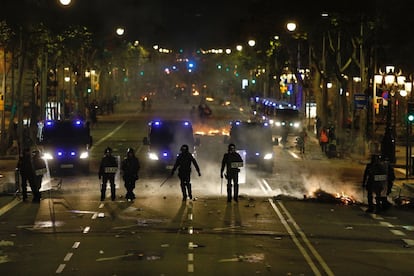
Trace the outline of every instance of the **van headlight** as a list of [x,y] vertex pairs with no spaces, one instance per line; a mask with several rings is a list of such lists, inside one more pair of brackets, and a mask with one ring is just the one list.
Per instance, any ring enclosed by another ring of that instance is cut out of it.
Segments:
[[43,155],[43,159],[46,160],[52,160],[53,159],[53,155],[52,154],[48,152],[44,152]]
[[159,158],[157,154],[152,152],[150,152],[149,155],[149,159],[152,160],[159,160]]
[[83,151],[85,152],[81,152],[80,157],[80,159],[85,159],[89,157],[89,155],[87,151]]
[[266,153],[263,158],[265,160],[269,160],[273,158],[273,154],[271,153]]

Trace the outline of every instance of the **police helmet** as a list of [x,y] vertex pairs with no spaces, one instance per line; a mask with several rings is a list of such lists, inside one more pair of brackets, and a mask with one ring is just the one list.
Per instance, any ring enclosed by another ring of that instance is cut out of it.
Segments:
[[104,152],[106,154],[111,154],[112,153],[112,149],[109,147],[107,147]]
[[228,145],[228,151],[234,151],[236,148],[235,144],[232,143]]
[[371,157],[371,162],[376,162],[380,160],[381,160],[382,156],[379,154],[372,154]]
[[188,152],[189,150],[189,149],[188,145],[185,144],[181,146],[180,151],[183,152]]
[[127,154],[134,154],[134,149],[132,148],[128,148],[127,150]]

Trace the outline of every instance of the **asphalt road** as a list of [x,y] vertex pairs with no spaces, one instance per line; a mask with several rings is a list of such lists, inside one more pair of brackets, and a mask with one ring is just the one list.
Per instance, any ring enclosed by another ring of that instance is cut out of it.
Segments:
[[[12,207],[0,212],[0,273],[7,275],[132,275],[254,275],[258,274],[275,275],[411,275],[414,238],[414,219],[411,209],[393,207],[385,214],[365,214],[364,193],[359,186],[364,163],[354,159],[326,159],[313,139],[308,140],[305,156],[300,156],[291,142],[286,147],[278,146],[274,148],[276,159],[273,174],[259,172],[254,166],[246,166],[246,182],[240,185],[240,203],[228,203],[219,176],[219,163],[226,148],[219,130],[226,129],[228,120],[247,116],[238,109],[212,106],[214,116],[204,125],[194,121],[196,131],[214,133],[202,136],[197,158],[201,167],[202,177],[192,175],[194,201],[182,202],[177,177],[172,178],[160,187],[167,174],[150,175],[145,172],[145,149],[141,140],[146,134],[146,121],[162,116],[187,116],[191,106],[179,101],[169,102],[154,101],[153,111],[141,112],[138,104],[130,103],[116,107],[115,114],[100,116],[98,125],[92,130],[93,138],[91,174],[87,176],[69,174],[53,178],[51,188],[43,192],[43,199],[40,204],[23,203],[10,194],[1,197],[2,205]],[[114,154],[122,157],[128,147],[134,146],[143,165],[136,189],[137,199],[131,203],[124,200],[125,190],[118,179],[117,200],[100,202],[97,166],[104,148],[109,145],[114,149]]]

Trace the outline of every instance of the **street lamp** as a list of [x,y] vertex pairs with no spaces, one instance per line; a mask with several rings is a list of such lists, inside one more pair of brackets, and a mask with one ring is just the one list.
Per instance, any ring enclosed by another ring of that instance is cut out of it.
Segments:
[[390,163],[395,164],[396,160],[395,151],[396,123],[397,113],[396,106],[396,102],[394,98],[397,90],[405,83],[405,77],[400,74],[402,73],[395,73],[395,66],[386,66],[386,74],[382,74],[384,83],[386,88],[388,92],[387,105],[387,114],[386,127],[384,135],[381,146],[381,154],[385,157],[389,159]]

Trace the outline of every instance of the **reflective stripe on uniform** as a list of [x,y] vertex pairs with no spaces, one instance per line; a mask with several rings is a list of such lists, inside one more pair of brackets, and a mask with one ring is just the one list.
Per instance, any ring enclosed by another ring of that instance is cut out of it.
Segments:
[[42,175],[46,173],[47,173],[47,169],[45,168],[41,168],[43,169],[39,169],[35,170],[35,175],[38,176]]
[[383,174],[384,175],[374,175],[374,181],[386,181],[387,179],[387,175]]
[[104,169],[104,173],[116,173],[118,168],[116,167],[105,167]]
[[243,162],[231,162],[231,168],[236,168],[243,167]]

